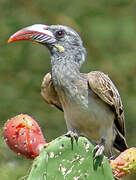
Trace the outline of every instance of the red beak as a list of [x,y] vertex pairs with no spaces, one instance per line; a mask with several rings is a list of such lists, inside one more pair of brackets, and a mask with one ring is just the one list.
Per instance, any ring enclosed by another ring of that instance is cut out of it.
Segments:
[[30,40],[30,34],[31,36],[34,32],[25,31],[24,29],[21,30],[15,33],[8,39],[8,43],[10,43],[14,41],[25,40]]
[[49,29],[49,26],[41,24],[34,24],[36,25],[29,26],[25,28],[18,31],[9,38],[8,43],[14,42],[15,41],[24,40],[28,40],[38,42],[44,44],[50,44],[55,42],[56,40],[53,34]]

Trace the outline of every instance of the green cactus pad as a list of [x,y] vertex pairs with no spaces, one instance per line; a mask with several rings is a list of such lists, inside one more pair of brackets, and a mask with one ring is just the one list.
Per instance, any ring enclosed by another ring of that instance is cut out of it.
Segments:
[[[108,162],[107,158],[103,158],[101,166],[97,166],[97,162],[93,160],[93,155],[92,151],[94,147],[87,139],[83,137],[79,137],[78,141],[77,143],[74,139],[73,145],[73,149],[71,143],[71,139],[65,136],[61,136],[50,143],[50,145],[43,149],[40,154],[34,161],[29,175],[27,180],[114,180],[111,169]],[[101,158],[100,156],[100,160],[101,162]]]

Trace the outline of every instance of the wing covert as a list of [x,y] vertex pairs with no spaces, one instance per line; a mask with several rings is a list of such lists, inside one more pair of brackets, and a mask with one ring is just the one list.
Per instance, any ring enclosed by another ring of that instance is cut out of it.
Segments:
[[90,88],[104,101],[111,106],[114,112],[116,117],[115,120],[115,125],[117,129],[121,135],[125,136],[125,123],[123,107],[121,99],[119,93],[117,89],[113,83],[107,75],[102,72],[98,71],[93,71],[89,73],[88,74],[88,80]]
[[56,107],[62,111],[63,111],[61,104],[59,100],[59,98],[53,84],[51,76],[51,73],[50,72],[46,74],[43,79],[41,87],[41,94],[45,101],[49,104]]

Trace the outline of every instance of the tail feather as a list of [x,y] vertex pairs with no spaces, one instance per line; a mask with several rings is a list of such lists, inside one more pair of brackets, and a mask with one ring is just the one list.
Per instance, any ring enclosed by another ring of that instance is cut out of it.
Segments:
[[114,148],[119,151],[122,152],[128,148],[128,145],[127,145],[125,137],[120,133],[118,133],[120,132],[116,130],[116,134],[117,132],[115,140],[113,144]]

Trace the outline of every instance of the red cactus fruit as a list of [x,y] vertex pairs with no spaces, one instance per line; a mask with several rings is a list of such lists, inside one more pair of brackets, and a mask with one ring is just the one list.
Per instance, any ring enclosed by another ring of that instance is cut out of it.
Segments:
[[41,150],[46,143],[43,136],[42,132],[39,126],[35,120],[30,116],[26,114],[21,114],[12,118],[5,123],[4,127],[4,131],[3,133],[5,141],[9,147],[11,149],[16,153],[22,155],[26,157],[26,158],[33,159],[38,156]]
[[115,160],[111,160],[110,162],[110,166],[111,166],[114,177],[119,178],[125,177],[126,175],[134,173],[136,170],[136,149],[135,147],[131,147],[133,148],[130,148],[121,153]]

